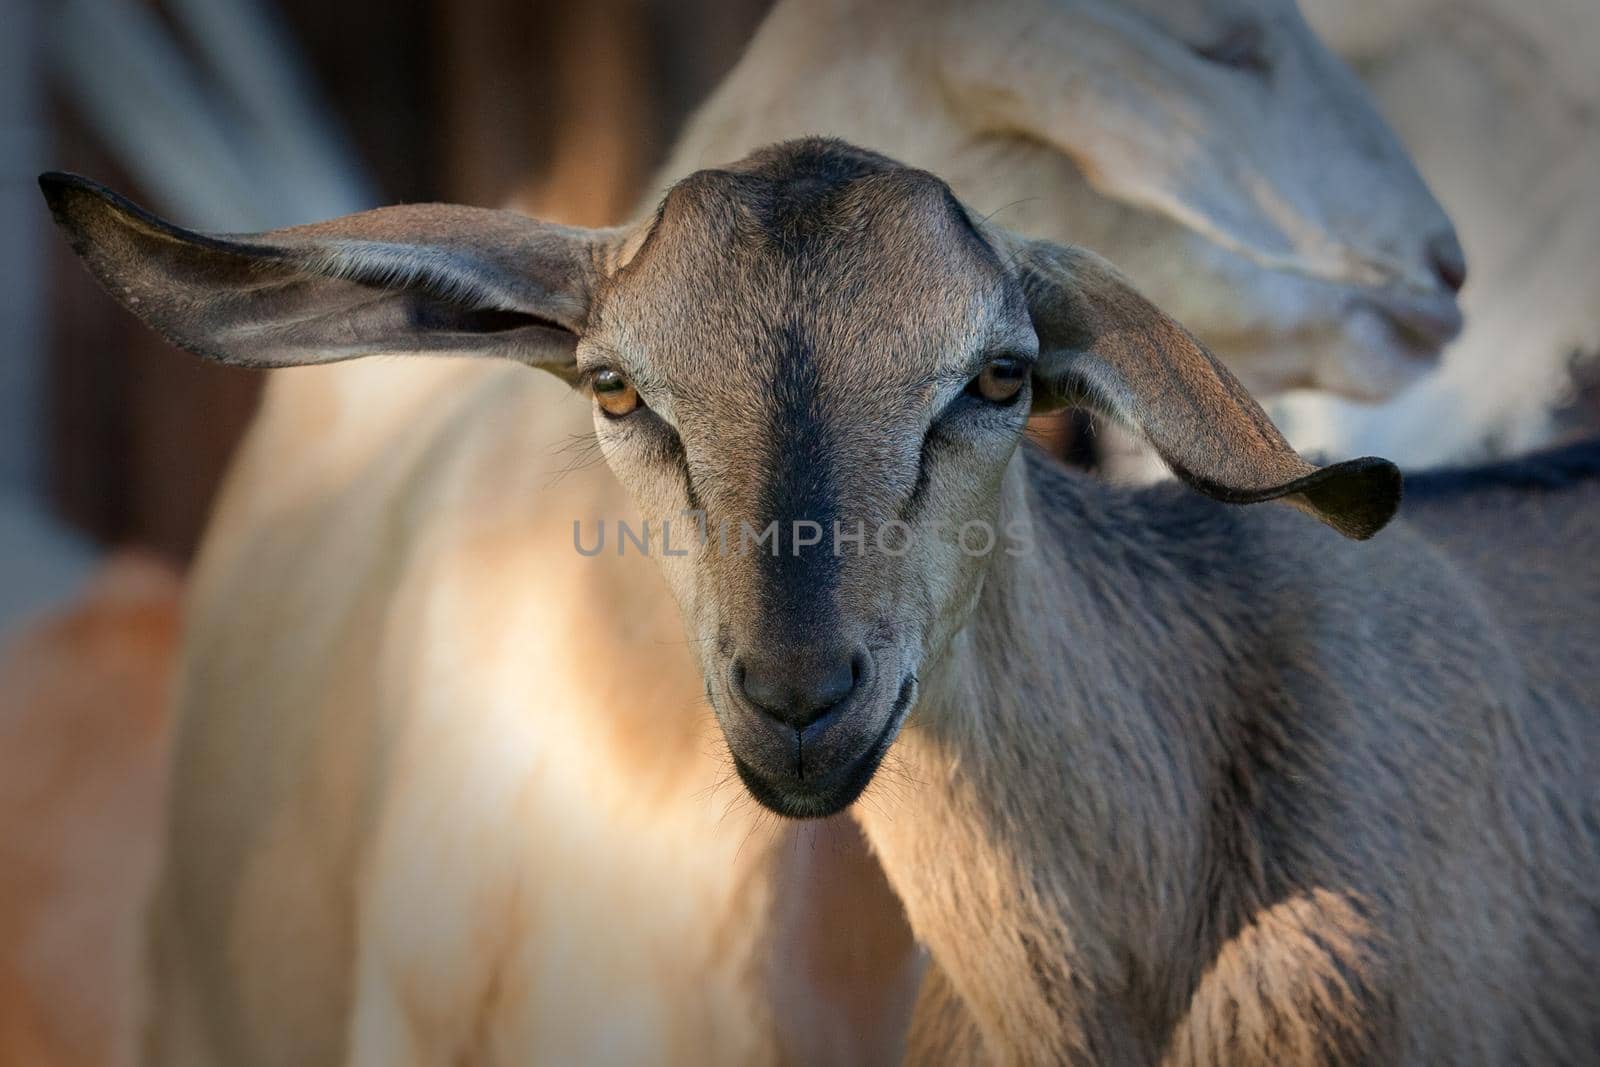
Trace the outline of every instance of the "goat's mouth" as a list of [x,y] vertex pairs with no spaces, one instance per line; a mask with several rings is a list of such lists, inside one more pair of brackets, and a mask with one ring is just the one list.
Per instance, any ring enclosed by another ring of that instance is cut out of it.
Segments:
[[1360,402],[1377,403],[1384,402],[1438,368],[1446,345],[1460,333],[1463,325],[1462,312],[1453,297],[1419,297],[1381,293],[1364,293],[1345,304],[1342,341],[1319,358],[1308,383]]
[[836,814],[856,801],[872,780],[912,706],[916,690],[915,676],[905,677],[878,732],[837,739],[807,736],[811,731],[796,731],[792,749],[781,758],[775,758],[770,746],[751,746],[754,750],[744,755],[733,734],[729,735],[729,747],[736,770],[749,793],[761,805],[782,816],[799,819],[822,818]]
[[1368,343],[1381,343],[1393,356],[1427,366],[1437,363],[1445,347],[1462,333],[1464,318],[1458,303],[1453,297],[1400,295],[1379,292],[1366,294],[1351,302],[1350,311],[1359,318],[1365,317]]

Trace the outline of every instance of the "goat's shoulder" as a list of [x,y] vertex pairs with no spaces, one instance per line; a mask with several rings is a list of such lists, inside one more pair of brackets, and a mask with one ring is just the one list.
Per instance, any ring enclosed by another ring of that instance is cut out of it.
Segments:
[[1494,616],[1536,686],[1543,679],[1572,699],[1600,690],[1600,658],[1591,635],[1600,627],[1600,569],[1594,566],[1600,542],[1600,439],[1524,458],[1476,467],[1428,472],[1408,478],[1402,516],[1471,583]]

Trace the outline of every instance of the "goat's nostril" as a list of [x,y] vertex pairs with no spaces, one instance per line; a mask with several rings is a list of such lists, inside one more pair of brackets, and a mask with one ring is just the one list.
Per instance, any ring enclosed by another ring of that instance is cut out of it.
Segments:
[[1427,245],[1428,260],[1437,279],[1452,292],[1459,292],[1464,285],[1467,275],[1467,266],[1464,252],[1454,231],[1445,231],[1435,236]]
[[840,655],[790,655],[767,657],[740,657],[732,667],[733,682],[748,702],[769,716],[800,729],[814,722],[830,709],[847,699],[868,676],[871,664],[864,651]]
[[856,688],[858,673],[854,657],[838,661],[820,673],[811,692],[806,695],[806,702],[812,704],[816,710],[824,710],[844,700]]

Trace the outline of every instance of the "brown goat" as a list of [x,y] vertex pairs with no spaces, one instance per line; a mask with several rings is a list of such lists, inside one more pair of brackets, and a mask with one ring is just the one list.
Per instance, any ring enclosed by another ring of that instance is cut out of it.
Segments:
[[[1589,974],[1600,957],[1596,751],[1596,455],[1592,447],[1507,470],[1420,479],[1410,521],[1360,547],[1283,509],[1238,510],[1168,487],[1128,491],[1073,476],[1018,448],[1029,407],[1087,402],[1131,425],[1194,490],[1231,505],[1281,499],[1354,540],[1376,534],[1398,507],[1401,481],[1392,465],[1370,458],[1318,469],[1296,456],[1245,393],[1199,344],[1092,255],[978,225],[935,177],[835,142],[802,140],[678,183],[654,220],[634,230],[581,231],[463,207],[401,207],[271,234],[220,239],[179,231],[80,179],[46,178],[46,192],[76,248],[117,297],[176,342],[224,363],[289,366],[382,353],[463,351],[546,368],[592,393],[601,450],[657,530],[656,543],[739,774],[760,802],[786,815],[832,815],[866,791],[891,745],[901,780],[873,790],[856,814],[934,962],[913,1035],[913,1054],[1010,1062],[1278,1064],[1584,1062],[1600,1034]],[[704,527],[773,538],[735,552],[721,535],[672,545],[665,528],[691,512]]]

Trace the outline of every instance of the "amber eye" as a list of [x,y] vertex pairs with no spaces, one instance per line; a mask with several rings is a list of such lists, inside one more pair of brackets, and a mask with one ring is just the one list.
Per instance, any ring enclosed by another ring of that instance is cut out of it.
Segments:
[[617,371],[606,369],[598,372],[592,377],[591,386],[597,402],[603,413],[609,417],[618,418],[628,415],[639,408],[641,402],[636,389]]
[[1029,367],[1023,360],[1007,357],[992,360],[968,385],[968,391],[993,404],[1009,404],[1017,398],[1028,378]]

